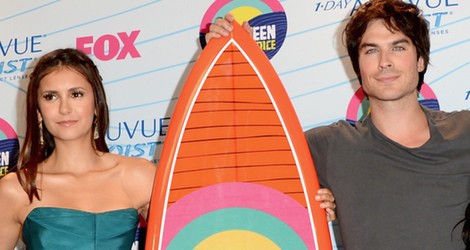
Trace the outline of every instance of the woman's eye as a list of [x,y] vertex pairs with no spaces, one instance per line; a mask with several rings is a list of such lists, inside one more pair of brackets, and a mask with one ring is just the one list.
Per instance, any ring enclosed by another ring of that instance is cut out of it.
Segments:
[[81,97],[85,94],[84,93],[80,91],[76,91],[72,92],[72,97],[76,98]]
[[57,99],[56,95],[55,95],[51,93],[44,93],[43,96],[44,99],[48,101]]

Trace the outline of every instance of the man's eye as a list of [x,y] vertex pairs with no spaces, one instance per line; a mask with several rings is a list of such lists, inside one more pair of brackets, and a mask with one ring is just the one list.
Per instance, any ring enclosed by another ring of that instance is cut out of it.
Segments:
[[368,48],[365,52],[365,54],[370,54],[378,52],[377,51],[377,49],[373,48],[369,49]]

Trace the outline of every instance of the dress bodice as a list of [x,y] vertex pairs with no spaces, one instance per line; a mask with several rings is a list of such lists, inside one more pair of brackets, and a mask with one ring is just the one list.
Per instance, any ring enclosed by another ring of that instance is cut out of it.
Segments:
[[134,240],[138,219],[138,211],[132,208],[116,210],[99,213],[94,213],[71,209],[63,208],[40,207],[32,210],[25,220],[22,231],[23,239],[28,250],[41,250],[46,249],[50,250],[67,249],[81,250],[120,249],[130,250]]

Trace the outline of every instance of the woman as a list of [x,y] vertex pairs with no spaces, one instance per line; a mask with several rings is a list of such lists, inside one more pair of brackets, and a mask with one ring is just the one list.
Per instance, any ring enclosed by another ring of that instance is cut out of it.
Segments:
[[21,234],[28,249],[130,249],[134,239],[139,213],[145,216],[151,195],[155,170],[155,166],[147,160],[127,157],[109,153],[105,140],[105,134],[108,128],[108,109],[101,77],[93,61],[80,51],[73,49],[58,49],[45,55],[40,59],[31,75],[26,101],[27,117],[27,125],[25,139],[19,158],[17,171],[2,178],[0,182],[0,249],[13,249]]
[[[130,249],[134,239],[139,213],[145,218],[152,190],[155,167],[148,160],[126,157],[110,153],[105,141],[105,134],[108,128],[108,109],[101,77],[93,61],[80,51],[73,49],[57,49],[43,56],[38,62],[31,76],[26,100],[27,118],[26,136],[20,154],[16,173],[11,173],[0,179],[0,250],[14,248],[20,235],[28,249]],[[321,206],[325,208],[331,221],[335,219],[335,200],[328,189],[320,189],[316,198],[322,201]]]

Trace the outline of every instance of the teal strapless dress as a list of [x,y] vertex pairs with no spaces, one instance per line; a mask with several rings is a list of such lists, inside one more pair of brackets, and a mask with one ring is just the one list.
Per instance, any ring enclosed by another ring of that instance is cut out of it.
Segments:
[[40,207],[32,210],[25,220],[22,231],[23,236],[23,240],[28,250],[62,250],[66,249],[83,250],[130,250],[135,238],[135,235],[138,222],[138,213],[136,209],[131,208],[99,213],[94,213],[71,209],[46,207]]

